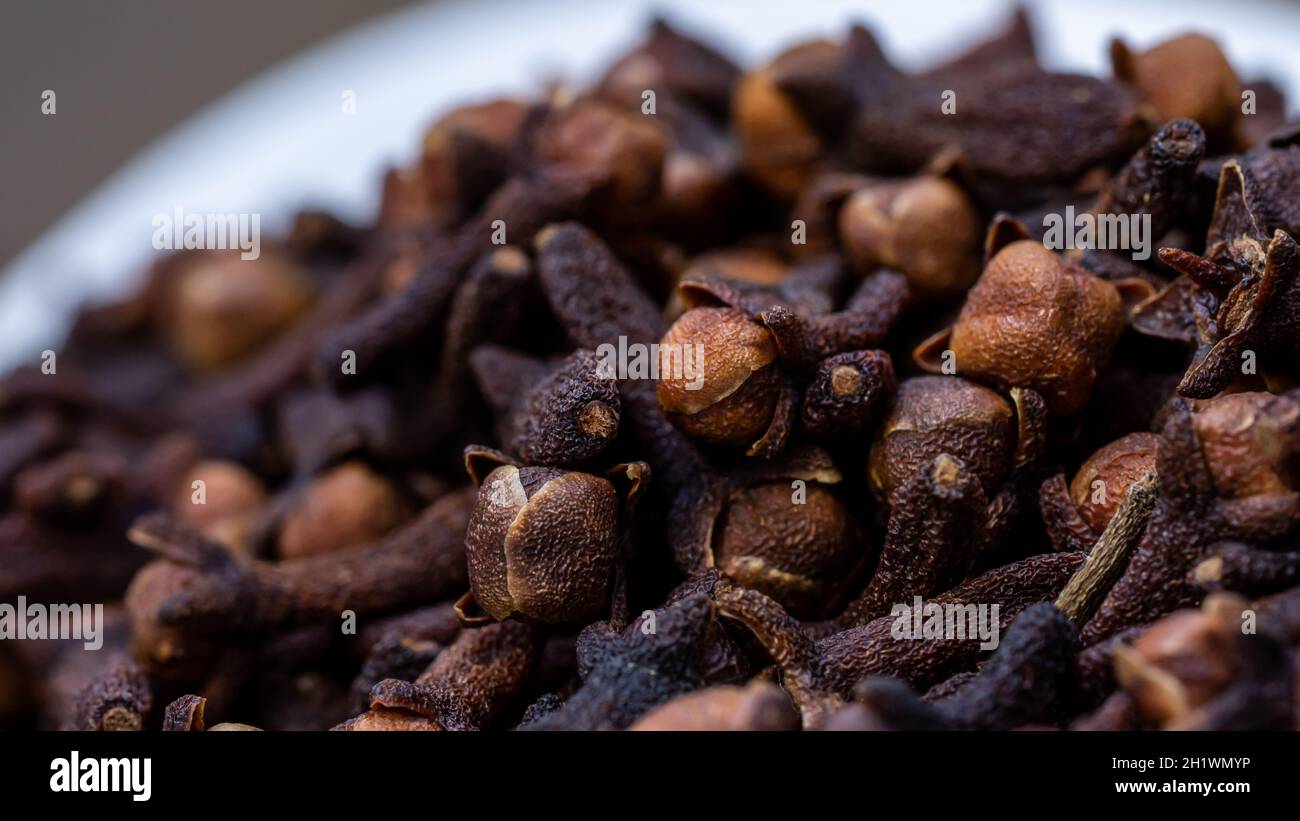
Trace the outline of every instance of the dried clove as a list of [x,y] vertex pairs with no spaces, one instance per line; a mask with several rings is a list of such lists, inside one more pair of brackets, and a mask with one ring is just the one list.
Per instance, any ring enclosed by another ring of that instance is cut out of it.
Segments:
[[1191,571],[1191,583],[1208,590],[1221,589],[1252,596],[1277,592],[1295,586],[1300,580],[1300,551],[1268,551],[1238,542],[1223,542],[1211,546],[1206,555]]
[[[390,679],[379,682],[371,691],[371,711],[405,711],[436,722],[436,729],[459,731],[481,729],[519,692],[536,660],[536,628],[522,623],[510,621],[465,631],[413,682]],[[376,717],[363,715],[336,728],[345,730],[376,729],[367,725]]]
[[177,631],[222,635],[338,620],[347,609],[361,617],[395,611],[451,595],[465,583],[463,534],[469,511],[469,497],[457,492],[435,503],[409,523],[377,543],[347,551],[282,562],[238,562],[221,546],[159,513],[142,519],[131,529],[132,540],[163,555],[136,578],[125,596],[135,635],[137,656],[165,666],[176,653],[197,646],[175,635]]
[[[1098,278],[1053,253],[1038,242],[1023,239],[995,248],[978,282],[971,289],[954,326],[924,342],[914,354],[918,364],[935,373],[942,372],[942,352],[950,350],[959,373],[1001,387],[1028,387],[1041,394],[1053,416],[1077,413],[1088,401],[1095,376],[1106,364],[1126,324],[1122,293],[1111,283]],[[1034,317],[1049,317],[1049,322],[1035,321]]]
[[76,698],[75,713],[69,729],[84,730],[133,731],[143,730],[152,708],[153,694],[145,669],[129,658],[117,657],[106,666],[103,673],[90,681]]
[[461,626],[453,604],[442,604],[386,619],[363,630],[363,640],[368,647],[360,670],[351,685],[358,713],[364,712],[369,704],[369,695],[375,684],[384,679],[397,679],[407,681],[416,679],[459,634]]
[[698,593],[641,616],[620,633],[604,621],[587,626],[579,636],[578,663],[583,675],[582,686],[557,709],[519,728],[529,730],[584,730],[625,729],[652,709],[680,695],[699,689],[705,683],[701,673],[702,647],[713,613],[713,606],[706,596]]
[[682,695],[652,710],[628,728],[637,731],[766,731],[795,730],[799,728],[799,718],[787,695],[770,683],[755,681],[743,688],[729,685],[721,685]]
[[611,444],[620,430],[621,405],[617,382],[613,374],[605,375],[595,354],[586,350],[575,352],[554,370],[531,385],[522,396],[516,396],[504,426],[502,438],[509,450],[529,465],[561,465],[579,463],[594,457]]
[[[1250,446],[1238,455],[1243,430],[1253,430],[1267,449],[1284,440],[1285,434],[1273,425],[1273,417],[1240,413],[1240,400],[1228,395],[1226,407],[1212,402],[1202,412],[1210,415],[1198,423],[1184,400],[1176,400],[1170,408],[1156,453],[1160,490],[1148,529],[1127,571],[1114,587],[1100,611],[1084,630],[1085,643],[1091,644],[1126,627],[1151,621],[1181,606],[1193,604],[1201,598],[1189,575],[1196,561],[1216,542],[1247,534],[1266,543],[1285,536],[1295,527],[1295,492],[1278,492],[1269,484],[1265,492],[1249,493],[1250,485],[1244,485],[1239,493],[1224,496],[1216,486],[1222,480],[1231,493],[1239,476],[1269,475],[1270,458],[1247,458],[1244,463],[1253,469],[1241,471],[1235,460],[1252,456]],[[1226,461],[1222,455],[1230,450],[1235,455]]]
[[[914,686],[927,686],[974,664],[980,652],[978,641],[900,641],[892,636],[896,618],[884,616],[816,640],[774,602],[756,591],[744,590],[720,583],[715,595],[721,615],[744,624],[758,638],[782,672],[782,686],[790,693],[803,714],[805,727],[821,725],[832,711],[842,705],[856,683],[869,674],[903,677]],[[1077,552],[1039,555],[990,571],[929,600],[938,606],[999,602],[1001,617],[1008,622],[1023,609],[1058,592],[1085,558]]]
[[1155,108],[1161,122],[1185,117],[1200,124],[1211,135],[1213,143],[1220,147],[1228,147],[1234,144],[1234,129],[1241,116],[1241,86],[1232,67],[1216,42],[1203,34],[1188,33],[1163,42],[1136,54],[1119,37],[1111,41],[1112,68],[1116,77],[1137,89],[1142,98]]
[[1136,639],[1132,647],[1122,646],[1115,650],[1115,674],[1144,717],[1167,729],[1294,729],[1295,666],[1291,651],[1267,633],[1245,633],[1241,628],[1245,602],[1226,593],[1208,597],[1201,611],[1177,611],[1156,624]]
[[615,466],[605,478],[580,472],[513,464],[499,452],[470,447],[466,452],[466,467],[480,488],[465,537],[473,602],[498,621],[516,615],[547,622],[584,621],[598,615],[610,604],[622,544],[621,533],[625,531],[637,498],[649,480],[649,468],[644,462]]
[[832,488],[843,479],[825,453],[816,449],[802,449],[774,462],[745,465],[678,496],[671,515],[681,526],[669,536],[678,566],[688,574],[713,566],[741,585],[765,592],[800,616],[818,617],[835,604],[870,554],[861,527]]
[[904,272],[912,293],[929,300],[950,300],[963,294],[979,277],[980,222],[974,205],[958,185],[942,177],[924,176],[897,182],[882,182],[869,185],[848,196],[838,214],[839,232],[846,254],[856,267],[867,270],[881,266]]
[[986,517],[987,505],[977,479],[961,460],[943,452],[894,492],[885,544],[874,572],[862,595],[849,604],[837,621],[844,626],[862,623],[886,614],[895,602],[910,601],[914,596],[926,597],[953,587],[967,576],[978,552],[980,529]]
[[1049,724],[1069,710],[1075,697],[1077,669],[1075,657],[1080,648],[1079,626],[1086,623],[1124,567],[1149,518],[1154,499],[1154,479],[1149,476],[1131,488],[1112,521],[1080,569],[1074,574],[1053,603],[1041,602],[1030,606],[1016,616],[992,657],[977,673],[948,693],[922,703],[919,698],[893,683],[867,677],[853,689],[856,702],[865,706],[879,729],[1007,729],[1041,723]]
[[407,517],[406,504],[392,483],[363,463],[352,461],[332,468],[308,484],[283,514],[276,547],[281,560],[297,559],[324,554],[377,541]]
[[[254,260],[228,250],[184,249],[150,264],[136,293],[78,313],[64,345],[0,380],[0,598],[104,602],[110,620],[102,653],[45,641],[0,646],[0,722],[3,726],[199,730],[226,730],[783,729],[1294,729],[1300,642],[1300,296],[1300,144],[1281,85],[1240,77],[1213,40],[1193,32],[1141,52],[1113,43],[1114,80],[1050,71],[1021,9],[999,31],[939,65],[902,70],[861,24],[745,67],[661,19],[588,86],[552,84],[538,97],[473,100],[431,121],[414,160],[383,172],[374,218],[357,224],[306,210]],[[1064,211],[1099,228],[1058,244],[1046,217]],[[1127,222],[1159,245],[1153,259],[1137,235],[1101,231]]]

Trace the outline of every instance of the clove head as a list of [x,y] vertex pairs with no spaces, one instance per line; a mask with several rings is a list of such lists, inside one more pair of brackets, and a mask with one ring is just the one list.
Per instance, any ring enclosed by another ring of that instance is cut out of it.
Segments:
[[798,618],[816,618],[824,615],[839,598],[866,557],[866,540],[850,513],[829,487],[813,482],[806,484],[804,498],[798,499],[789,481],[763,482],[732,492],[729,504],[720,516],[712,548],[715,567],[742,586],[768,594]]
[[171,597],[202,581],[203,574],[200,569],[158,558],[141,568],[131,582],[125,594],[125,605],[130,623],[131,647],[134,657],[149,670],[164,678],[191,682],[200,680],[220,653],[220,647],[211,641],[164,624],[159,613]]
[[1231,647],[1222,626],[1212,615],[1200,610],[1182,610],[1165,617],[1147,630],[1129,647],[1117,648],[1114,658],[1116,678],[1135,700],[1144,715],[1161,725],[1177,720],[1209,700],[1233,679]]
[[1231,65],[1216,42],[1203,34],[1186,33],[1162,42],[1145,51],[1133,52],[1120,40],[1113,41],[1111,47],[1112,67],[1117,78],[1135,87],[1144,101],[1155,109],[1160,123],[1184,117],[1196,121],[1216,140],[1229,139],[1239,116],[1241,101],[1240,83]]
[[527,115],[530,106],[522,100],[500,99],[454,109],[432,125],[423,135],[417,188],[426,198],[427,206],[436,217],[453,220],[477,206],[502,179],[501,167]]
[[[791,266],[773,252],[757,248],[741,247],[730,247],[708,251],[693,258],[685,266],[677,277],[678,281],[696,281],[714,278],[731,283],[740,283],[767,288],[777,288],[786,277]],[[674,288],[665,309],[666,317],[674,321],[687,310],[686,302],[680,290]]]
[[1141,432],[1127,435],[1103,447],[1090,456],[1079,469],[1070,485],[1070,496],[1084,521],[1097,533],[1103,532],[1121,503],[1129,486],[1155,470],[1157,445],[1160,438],[1157,434]]
[[[240,555],[251,556],[253,548],[252,542],[257,519],[267,499],[264,485],[256,475],[239,464],[223,460],[205,460],[193,465],[176,491],[172,508],[179,519],[209,537],[226,545]],[[203,495],[199,497],[194,482],[202,482]]]
[[1193,425],[1218,492],[1225,498],[1240,498],[1262,494],[1286,493],[1300,489],[1300,402],[1291,395],[1279,396],[1264,392],[1246,392],[1224,395],[1198,404],[1193,416]]
[[776,685],[756,679],[745,686],[719,685],[679,696],[650,711],[628,729],[635,731],[791,731],[800,729],[799,715],[788,695]]
[[538,153],[543,159],[576,173],[590,181],[604,192],[609,206],[630,207],[645,203],[658,193],[663,165],[668,148],[666,134],[649,118],[625,112],[612,105],[593,99],[579,101],[555,113],[554,119],[545,125],[539,137]]
[[900,384],[889,413],[871,449],[868,466],[868,476],[873,493],[881,500],[888,500],[895,489],[941,454],[959,454],[962,461],[980,481],[986,496],[993,497],[1008,471],[1015,440],[1012,406],[998,393],[968,380],[950,376],[921,376],[906,380]]
[[310,285],[302,271],[283,256],[267,251],[254,261],[241,259],[239,251],[211,251],[199,254],[177,271],[175,278],[168,280],[158,315],[164,331],[179,357],[194,370],[207,370],[220,368],[245,356],[292,323],[308,306],[312,298]]
[[332,468],[311,482],[287,512],[279,533],[278,551],[281,558],[288,559],[317,555],[366,544],[377,540],[399,523],[404,516],[404,502],[390,481],[359,461],[350,461]]
[[792,200],[811,178],[823,152],[822,141],[813,126],[778,83],[779,73],[792,64],[836,64],[840,58],[840,46],[830,41],[818,40],[798,45],[777,57],[771,64],[745,74],[737,84],[732,101],[732,119],[745,172],[762,187],[777,196]]
[[882,266],[900,271],[905,275],[912,290],[918,297],[931,300],[950,300],[963,294],[979,276],[981,225],[979,216],[969,197],[953,182],[938,176],[923,176],[899,182],[876,183],[858,190],[847,199],[839,213],[839,234],[847,256],[859,270],[867,271]]
[[466,533],[470,583],[476,602],[498,621],[517,615],[545,622],[588,621],[598,616],[608,604],[611,582],[619,554],[619,497],[610,481],[590,474],[543,467],[500,465],[482,480]]
[[782,387],[775,342],[769,330],[738,309],[718,307],[701,307],[688,310],[671,326],[661,341],[664,350],[679,352],[684,367],[666,370],[661,359],[658,393],[660,404],[673,424],[693,438],[713,444],[748,445],[761,437],[771,423]]
[[960,374],[1001,387],[1030,387],[1042,395],[1052,415],[1068,415],[1078,412],[1088,402],[1097,373],[1105,366],[1125,327],[1124,305],[1117,287],[1071,264],[1035,240],[1019,240],[1004,247],[989,262],[979,280],[971,290],[947,341]]

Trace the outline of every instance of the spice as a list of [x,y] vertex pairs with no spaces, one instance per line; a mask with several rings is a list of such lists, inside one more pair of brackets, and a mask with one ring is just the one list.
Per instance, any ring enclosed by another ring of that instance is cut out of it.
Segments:
[[1111,60],[1115,76],[1136,88],[1144,99],[1155,108],[1161,122],[1184,117],[1195,121],[1213,135],[1214,144],[1221,149],[1234,145],[1234,129],[1241,117],[1241,86],[1232,67],[1215,41],[1201,34],[1183,34],[1135,54],[1120,38],[1111,42]]
[[406,517],[405,503],[393,484],[361,462],[348,462],[331,469],[310,483],[290,505],[281,522],[277,547],[280,559],[294,559],[327,553],[373,542],[381,538]]
[[1201,611],[1178,611],[1152,626],[1129,647],[1116,648],[1115,674],[1144,717],[1163,728],[1208,730],[1294,729],[1295,668],[1292,654],[1269,633],[1247,634],[1240,629],[1244,601],[1224,593],[1208,597]]
[[961,296],[979,275],[980,227],[976,210],[963,189],[941,176],[911,178],[901,183],[877,183],[860,189],[848,197],[839,211],[839,231],[847,256],[856,266],[866,269],[882,266],[903,271],[913,293],[929,299],[948,300]]
[[[746,455],[769,459],[781,452],[791,434],[796,409],[813,371],[821,365],[837,366],[827,360],[841,354],[880,359],[884,353],[860,350],[878,344],[907,303],[909,294],[901,275],[880,271],[863,281],[841,312],[815,313],[807,311],[840,277],[836,265],[827,266],[826,260],[814,260],[789,273],[780,291],[738,287],[719,280],[684,280],[678,287],[688,307],[659,343],[665,351],[695,352],[697,367],[659,376],[658,399],[669,420],[691,437],[710,444],[748,445]],[[840,394],[857,394],[879,380],[860,384],[846,383],[847,373],[841,370]],[[823,421],[823,433],[845,433],[853,428],[827,427]],[[861,427],[872,401],[852,425]],[[818,410],[813,405],[808,416],[816,426]],[[813,395],[813,402],[825,397],[825,392]]]
[[[1123,299],[1113,285],[1073,266],[1038,242],[1020,240],[995,249],[978,282],[972,288],[952,329],[929,339],[915,353],[918,364],[936,373],[941,371],[941,352],[950,350],[959,373],[1003,387],[1029,387],[1041,393],[1053,415],[1068,415],[1079,411],[1089,399],[1095,374],[1105,366],[1124,327]],[[1046,316],[1047,322],[1034,320]]]
[[957,454],[979,479],[985,496],[993,496],[1008,471],[1014,439],[1012,407],[996,392],[964,379],[923,376],[903,381],[871,451],[869,479],[878,498],[888,499],[899,486],[931,460],[943,453]]
[[375,684],[384,679],[415,680],[460,633],[461,625],[454,607],[449,602],[389,618],[369,626],[363,633],[363,640],[367,647],[364,660],[351,686],[358,712],[364,712],[369,703],[369,695]]
[[206,729],[204,714],[206,700],[196,695],[185,695],[175,700],[166,707],[162,727],[162,731],[189,731],[200,732]]
[[[464,631],[413,683],[390,679],[379,682],[371,691],[371,709],[388,711],[403,710],[434,721],[438,729],[456,731],[480,729],[502,709],[525,682],[536,657],[535,628],[518,622],[505,622],[474,630]],[[335,729],[374,729],[364,726],[367,720],[354,720]]]
[[[1226,462],[1215,441],[1234,441],[1241,435],[1240,422],[1259,435],[1257,441],[1270,450],[1287,435],[1272,424],[1273,417],[1231,413],[1221,417],[1215,410],[1219,403],[1211,403],[1204,412],[1210,414],[1201,425],[1206,435],[1199,436],[1192,412],[1182,399],[1172,403],[1155,455],[1161,487],[1149,527],[1127,571],[1112,590],[1100,612],[1084,630],[1085,643],[1094,642],[1126,627],[1154,620],[1166,612],[1200,599],[1189,574],[1208,546],[1235,535],[1267,543],[1289,533],[1295,525],[1294,495],[1288,492],[1264,492],[1224,498],[1215,486],[1216,469],[1219,477],[1237,476],[1237,453]],[[1250,459],[1250,449],[1245,449],[1243,464],[1267,475],[1268,461]],[[1225,397],[1231,408],[1240,400]]]
[[509,153],[527,117],[528,105],[523,101],[503,99],[458,108],[441,117],[423,136],[417,186],[424,195],[423,203],[437,222],[453,224],[472,214],[502,181],[508,167]]
[[832,489],[842,478],[824,451],[803,448],[773,462],[746,465],[678,496],[672,515],[681,526],[669,536],[679,568],[690,574],[713,566],[744,586],[765,592],[801,617],[818,617],[835,604],[870,553],[858,522]]
[[1012,623],[998,650],[979,672],[950,694],[924,703],[900,682],[867,677],[854,688],[855,703],[864,709],[857,719],[867,724],[859,729],[937,730],[966,729],[988,730],[1009,729],[1049,721],[1066,706],[1072,684],[1073,658],[1078,648],[1077,628],[1058,610],[1044,601],[1025,610]]
[[182,521],[243,555],[252,555],[254,531],[262,507],[266,502],[266,491],[259,478],[241,465],[229,461],[211,460],[195,464],[178,485],[172,505],[172,512]]
[[413,521],[376,544],[339,553],[279,562],[237,562],[222,546],[160,514],[138,521],[130,534],[136,542],[163,555],[135,579],[125,598],[132,619],[137,655],[163,666],[196,645],[176,631],[216,635],[264,630],[308,623],[336,622],[347,609],[361,616],[384,613],[451,594],[465,583],[463,534],[470,500],[463,494],[453,494],[429,507]]
[[894,603],[925,596],[951,588],[969,573],[979,548],[980,528],[985,520],[987,504],[976,478],[959,459],[943,452],[895,491],[884,547],[870,581],[860,597],[848,605],[839,618],[839,623],[847,626],[887,614]]
[[1206,555],[1191,571],[1191,582],[1206,589],[1224,589],[1247,595],[1259,595],[1284,590],[1300,582],[1300,551],[1268,551],[1237,542],[1226,542],[1211,546]]
[[[0,601],[105,602],[103,651],[26,642],[0,647],[0,725],[95,729],[235,730],[782,729],[1269,729],[1295,726],[1300,619],[1300,261],[1300,142],[1278,85],[1240,77],[1211,38],[1189,33],[1140,52],[1115,42],[1111,80],[1045,69],[1027,12],[1017,11],[999,31],[941,64],[902,70],[864,25],[797,44],[746,67],[662,19],[588,86],[553,84],[537,97],[470,100],[431,121],[411,161],[385,169],[373,218],[355,225],[309,210],[255,259],[202,248],[160,256],[133,296],[79,313],[65,345],[0,380]],[[1063,215],[1096,228],[1062,242],[1049,217]]]
[[517,614],[546,622],[584,621],[595,617],[608,606],[620,557],[621,533],[627,527],[635,501],[649,479],[649,468],[644,462],[613,467],[606,478],[575,471],[515,465],[498,452],[471,448],[466,451],[466,466],[480,488],[465,536],[470,581],[474,602],[498,621]]
[[743,688],[734,686],[721,685],[682,695],[650,711],[628,729],[639,731],[769,731],[798,729],[798,715],[786,694],[772,684],[756,681]]
[[[782,686],[790,693],[803,714],[805,727],[821,725],[832,711],[842,705],[856,683],[869,674],[904,677],[914,686],[928,686],[975,662],[980,652],[978,642],[962,641],[942,642],[900,641],[891,635],[896,619],[887,615],[816,640],[778,606],[757,591],[747,591],[720,584],[716,595],[720,612],[726,617],[743,623],[760,641],[782,672]],[[998,602],[1002,619],[1008,621],[1026,607],[1056,593],[1085,559],[1083,554],[1042,554],[990,571],[930,600],[937,605]]]
[[302,273],[290,262],[269,252],[250,265],[236,252],[198,252],[167,282],[166,291],[159,298],[165,303],[157,308],[158,321],[166,323],[166,330],[180,357],[192,368],[213,369],[240,358],[293,321],[308,305],[312,295]]
[[588,351],[577,351],[553,371],[530,386],[511,408],[502,437],[509,449],[525,462],[534,465],[561,465],[578,463],[594,457],[611,444],[619,432],[621,405],[616,379],[604,376],[596,356]]
[[923,704],[900,683],[868,676],[853,689],[858,709],[848,717],[868,724],[867,729],[1005,729],[1052,722],[1070,710],[1075,695],[1077,671],[1075,657],[1080,649],[1079,627],[1086,623],[1124,567],[1149,518],[1154,499],[1154,480],[1147,476],[1130,490],[1112,521],[1084,563],[1052,603],[1042,602],[1030,606],[1017,615],[992,657],[978,672]]
[[1275,205],[1270,188],[1291,190],[1300,179],[1300,149],[1292,148],[1266,154],[1258,161],[1258,172],[1246,170],[1238,159],[1229,160],[1221,168],[1216,205],[1206,239],[1206,254],[1198,255],[1176,248],[1161,249],[1161,261],[1183,275],[1139,307],[1136,327],[1145,332],[1196,343],[1196,355],[1178,388],[1182,395],[1197,398],[1211,398],[1244,373],[1242,363],[1247,351],[1263,352],[1261,368],[1287,374],[1293,370],[1296,288],[1300,262],[1290,230],[1296,230],[1297,215]]
[[75,714],[70,729],[85,730],[134,731],[142,730],[152,708],[153,696],[145,670],[129,658],[117,657],[106,666],[103,673],[94,679],[78,694],[75,705]]
[[520,728],[530,730],[589,730],[626,728],[651,709],[679,695],[698,689],[704,682],[699,666],[699,650],[713,615],[713,607],[705,595],[694,594],[653,612],[653,631],[646,631],[647,624],[632,622],[619,634],[608,623],[598,622],[584,629],[578,640],[578,662],[580,671],[584,671],[582,686],[565,700],[559,708]]
[[1136,479],[1155,470],[1159,438],[1156,434],[1136,433],[1121,438],[1101,448],[1086,460],[1067,486],[1063,476],[1059,474],[1045,481],[1040,491],[1040,502],[1044,522],[1057,550],[1087,549],[1106,527],[1127,490]]

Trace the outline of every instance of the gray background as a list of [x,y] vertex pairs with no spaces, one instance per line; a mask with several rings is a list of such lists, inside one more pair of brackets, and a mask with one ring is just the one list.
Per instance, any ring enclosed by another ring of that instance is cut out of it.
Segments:
[[[411,2],[407,0],[313,0],[306,2],[271,0],[0,0],[0,185],[3,217],[0,221],[0,267],[95,186],[150,141],[216,97],[265,68],[339,30]],[[43,89],[57,92],[57,116],[42,116],[40,108]]]

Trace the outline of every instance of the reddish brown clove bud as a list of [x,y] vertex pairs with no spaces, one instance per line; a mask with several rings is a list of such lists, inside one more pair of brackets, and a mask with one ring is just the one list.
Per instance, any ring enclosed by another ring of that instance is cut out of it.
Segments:
[[363,463],[352,461],[334,467],[311,482],[287,512],[279,534],[278,551],[282,559],[293,559],[327,553],[377,541],[405,518],[406,506],[392,483]]
[[899,182],[876,183],[861,189],[848,198],[839,212],[839,233],[847,255],[859,270],[870,270],[881,265],[904,273],[913,292],[923,299],[950,300],[964,293],[980,274],[981,219],[969,197],[953,182],[938,176],[923,176]]
[[1220,147],[1231,147],[1234,126],[1240,116],[1241,86],[1235,72],[1215,40],[1201,34],[1186,33],[1162,42],[1144,51],[1134,52],[1120,39],[1111,42],[1112,67],[1117,78],[1135,87],[1143,99],[1155,108],[1160,122],[1186,117],[1199,123]]
[[773,684],[761,681],[755,681],[744,687],[722,685],[679,696],[646,714],[628,729],[635,731],[787,731],[800,729],[799,716],[787,694]]
[[285,328],[306,309],[312,298],[310,287],[301,271],[284,257],[267,250],[256,260],[242,260],[239,251],[201,252],[186,259],[172,280],[168,280],[157,318],[181,358],[192,368],[203,370],[222,367],[246,355]]
[[970,293],[953,328],[927,341],[917,351],[918,364],[938,373],[944,348],[951,350],[958,373],[1001,387],[1031,387],[1042,395],[1052,415],[1068,415],[1080,411],[1089,399],[1097,373],[1106,364],[1125,327],[1124,304],[1117,287],[1073,265],[1034,240],[1014,241],[997,252]]
[[840,58],[840,47],[829,41],[820,40],[801,44],[778,56],[770,65],[745,74],[737,85],[732,102],[732,116],[746,173],[773,194],[792,199],[810,178],[823,150],[822,142],[810,123],[776,82],[775,72],[783,66],[796,63],[837,64]]
[[[683,364],[678,373],[664,373],[661,366],[658,394],[661,404],[672,422],[693,438],[716,444],[749,445],[761,437],[771,423],[781,388],[781,376],[776,361],[776,345],[769,330],[735,308],[693,308],[681,316],[666,333],[660,344],[669,351],[680,351]],[[702,373],[688,373],[687,364],[696,367],[702,366]]]
[[1261,391],[1225,395],[1209,401],[1197,403],[1193,418],[1193,425],[1215,485],[1221,495],[1228,498],[1240,498],[1260,494],[1288,493],[1300,488],[1300,402],[1290,396],[1277,396]]
[[241,555],[251,555],[253,532],[267,497],[263,484],[257,476],[242,466],[229,461],[207,460],[198,463],[191,468],[176,491],[171,509],[180,520]]
[[[545,622],[582,622],[597,617],[609,604],[616,568],[620,560],[621,528],[624,521],[619,491],[609,479],[582,472],[510,464],[497,453],[471,448],[465,457],[480,488],[465,536],[471,588],[477,605],[498,621],[517,615]],[[638,462],[622,470],[632,482],[631,496],[638,492],[649,468]]]
[[1103,531],[1118,507],[1130,485],[1155,469],[1158,435],[1149,433],[1134,433],[1112,442],[1097,451],[1084,462],[1070,484],[1070,496],[1083,519],[1098,535]]
[[940,454],[959,454],[962,461],[979,479],[986,498],[993,498],[1008,471],[1015,437],[1011,405],[997,393],[967,380],[955,377],[922,376],[906,380],[900,384],[891,409],[871,450],[868,479],[877,498],[885,500],[910,477]]

